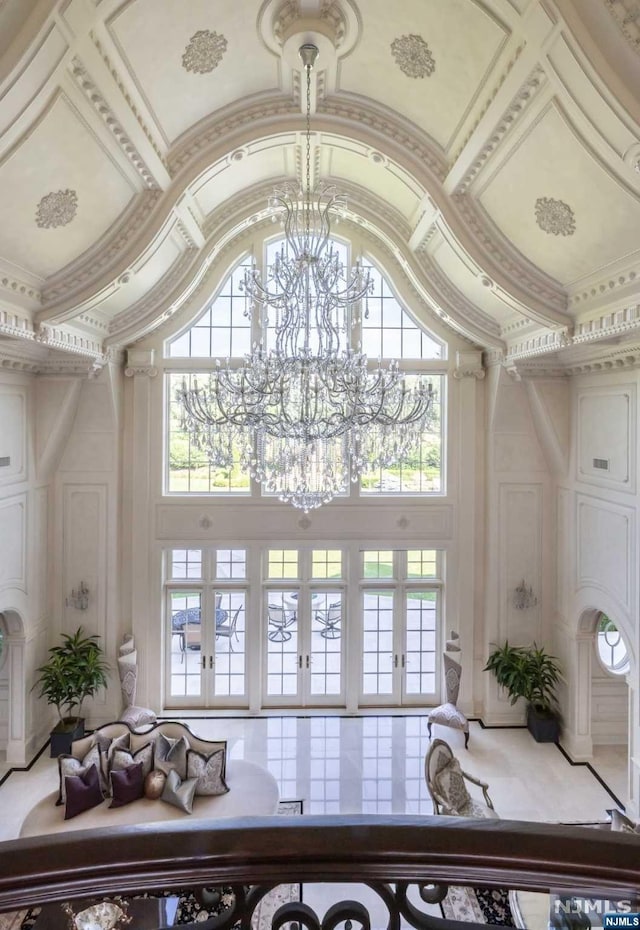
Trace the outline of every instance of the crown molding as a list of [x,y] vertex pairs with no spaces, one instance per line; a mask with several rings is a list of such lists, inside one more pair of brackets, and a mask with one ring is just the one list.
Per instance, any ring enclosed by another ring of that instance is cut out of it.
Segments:
[[129,159],[148,189],[158,189],[160,185],[149,167],[136,148],[134,144],[102,94],[80,58],[73,57],[70,67],[70,72],[87,99],[114,137],[125,155]]
[[163,195],[160,189],[144,191],[134,198],[129,207],[112,227],[89,249],[73,262],[49,278],[42,289],[43,311],[39,317],[45,319],[54,315],[58,321],[73,317],[77,312],[77,305],[88,299],[109,283],[114,276],[122,273],[122,265],[118,270],[118,262],[132,242],[140,234]]

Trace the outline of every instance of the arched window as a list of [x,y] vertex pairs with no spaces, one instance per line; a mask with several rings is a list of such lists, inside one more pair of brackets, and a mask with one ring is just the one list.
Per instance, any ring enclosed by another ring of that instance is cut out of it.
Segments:
[[[184,381],[191,387],[196,379],[201,384],[218,361],[234,366],[241,363],[253,344],[262,341],[268,349],[273,335],[273,320],[263,331],[241,288],[245,273],[251,266],[250,258],[244,256],[232,270],[197,320],[167,342],[166,355],[174,363],[181,359],[200,360],[202,364],[196,372],[192,363],[179,372],[175,363],[167,377],[167,420],[166,491],[171,494],[207,494],[246,495],[259,492],[257,485],[253,488],[246,468],[242,467],[240,449],[233,449],[233,467],[220,466],[198,447],[182,424],[181,407],[176,398],[177,390]],[[409,385],[418,377],[431,382],[435,393],[430,418],[419,447],[410,458],[390,468],[375,467],[364,473],[358,491],[364,496],[443,494],[443,410],[446,388],[445,377],[432,371],[433,363],[446,359],[446,345],[413,317],[381,270],[369,259],[365,263],[374,288],[366,302],[359,325],[353,325],[349,338],[354,349],[360,346],[370,359],[396,360]],[[277,238],[266,243],[265,260],[267,269],[284,240]],[[346,243],[332,239],[332,244],[348,267],[348,249]]]
[[622,675],[628,672],[630,663],[628,651],[622,635],[613,621],[602,612],[599,619],[597,627],[597,651],[600,661],[609,672],[618,675]]

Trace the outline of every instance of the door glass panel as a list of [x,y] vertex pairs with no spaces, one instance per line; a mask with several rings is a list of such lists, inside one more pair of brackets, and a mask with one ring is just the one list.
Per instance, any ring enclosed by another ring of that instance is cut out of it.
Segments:
[[202,551],[199,549],[173,549],[171,555],[171,575],[172,579],[198,579],[202,578]]
[[393,694],[393,591],[365,591],[363,610],[363,695]]
[[171,697],[201,696],[202,691],[201,678],[201,592],[177,592],[170,592],[171,638],[171,653],[170,657],[171,667]]
[[267,661],[267,695],[272,696],[294,696],[298,694],[298,641],[297,592],[291,590],[267,591],[266,611],[267,615],[266,631]]
[[245,677],[246,659],[245,634],[245,592],[219,592],[215,593],[215,635],[214,692],[216,696],[244,696],[246,689]]
[[406,631],[405,652],[406,660],[404,689],[406,694],[435,694],[436,617],[437,595],[435,591],[412,591],[407,593],[405,606],[406,614]]
[[343,627],[343,602],[341,592],[322,591],[311,594],[311,653],[310,660],[311,670],[310,691],[311,695],[339,695],[341,690],[342,631]]

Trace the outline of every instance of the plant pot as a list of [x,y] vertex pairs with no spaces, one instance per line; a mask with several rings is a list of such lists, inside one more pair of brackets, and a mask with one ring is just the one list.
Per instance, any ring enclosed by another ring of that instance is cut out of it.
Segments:
[[555,714],[547,712],[541,712],[531,705],[527,709],[527,726],[532,735],[537,742],[551,742],[555,743],[559,741],[560,731],[560,727],[558,718]]
[[57,757],[62,754],[70,754],[71,750],[71,743],[75,740],[80,739],[85,735],[84,718],[72,717],[59,722],[50,733],[50,757]]

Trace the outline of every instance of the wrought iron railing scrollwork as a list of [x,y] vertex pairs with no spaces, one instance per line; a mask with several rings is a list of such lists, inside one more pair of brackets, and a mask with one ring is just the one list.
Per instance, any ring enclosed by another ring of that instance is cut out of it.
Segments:
[[417,930],[470,930],[477,925],[441,918],[432,912],[453,884],[478,888],[541,891],[570,888],[575,894],[635,899],[640,897],[639,837],[605,830],[535,823],[438,817],[374,816],[315,816],[169,821],[107,830],[77,831],[0,843],[0,911],[76,900],[177,894],[190,888],[206,906],[208,888],[231,887],[231,904],[220,914],[190,924],[193,930],[250,930],[252,918],[267,892],[280,884],[359,884],[375,892],[379,911],[386,914],[383,925],[354,894],[317,914],[310,905],[313,896],[283,904],[273,916],[273,930],[295,923],[302,930],[328,930],[349,926],[354,930],[398,930],[401,919]]

